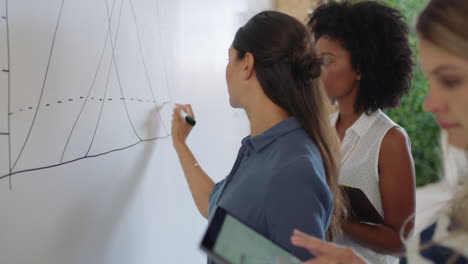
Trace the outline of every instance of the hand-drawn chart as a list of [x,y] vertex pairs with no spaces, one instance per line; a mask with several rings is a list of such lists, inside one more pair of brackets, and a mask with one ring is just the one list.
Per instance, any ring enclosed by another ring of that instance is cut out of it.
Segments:
[[169,137],[172,102],[190,103],[195,111],[197,123],[187,142],[209,175],[219,182],[231,168],[241,140],[249,132],[249,124],[243,111],[230,108],[225,76],[226,59],[235,31],[257,12],[272,7],[267,0],[0,0],[0,212],[0,262],[20,264],[72,264],[93,263],[108,264],[131,263],[145,264],[162,263],[201,263],[207,259],[198,249],[199,240],[206,227],[206,221],[197,212],[175,150]]
[[158,13],[157,1],[151,18],[135,0],[49,0],[44,2],[35,0],[0,0],[0,174],[0,181],[9,179],[11,188],[12,176],[25,172],[50,168],[126,149],[143,142],[169,137],[170,100],[169,64],[169,52],[162,46],[163,34],[158,30],[163,16]]

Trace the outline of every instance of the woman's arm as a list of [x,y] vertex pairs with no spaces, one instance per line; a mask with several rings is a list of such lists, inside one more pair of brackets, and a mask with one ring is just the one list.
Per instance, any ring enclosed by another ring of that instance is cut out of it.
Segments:
[[377,252],[385,254],[396,254],[401,252],[403,248],[403,244],[400,235],[400,231],[404,227],[403,235],[405,239],[413,228],[414,223],[414,219],[407,221],[409,218],[414,216],[415,208],[415,174],[413,160],[411,155],[409,141],[405,133],[400,128],[393,128],[385,135],[380,149],[379,162],[379,184],[384,214],[384,224],[378,225],[372,225],[349,221],[345,221],[343,225],[343,231],[355,241]]
[[181,109],[188,113],[191,117],[195,118],[190,105],[177,105],[173,112],[172,127],[172,134],[173,144],[178,156],[186,178],[193,198],[200,213],[206,218],[208,217],[209,200],[209,196],[214,185],[213,181],[202,169],[198,164],[196,159],[186,143],[186,139],[192,128],[181,116]]

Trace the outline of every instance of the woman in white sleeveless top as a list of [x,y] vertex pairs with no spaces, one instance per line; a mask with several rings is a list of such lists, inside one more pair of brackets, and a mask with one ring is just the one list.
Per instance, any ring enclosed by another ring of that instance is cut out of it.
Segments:
[[337,102],[339,111],[330,117],[342,142],[340,153],[341,155],[340,183],[361,188],[385,221],[381,224],[374,224],[359,222],[352,219],[347,220],[342,224],[343,235],[335,239],[337,243],[352,247],[370,263],[381,264],[397,263],[399,258],[392,256],[402,252],[403,246],[399,231],[404,227],[404,237],[410,233],[413,223],[404,223],[415,211],[415,175],[409,139],[404,130],[386,116],[380,109],[389,108],[397,106],[402,95],[408,91],[412,74],[412,54],[407,37],[408,29],[398,10],[373,2],[363,2],[355,4],[346,2],[325,4],[319,7],[312,13],[308,24],[315,37],[317,53],[322,56],[324,65],[321,77],[329,97]]
[[[459,160],[454,160],[454,156],[448,155],[444,157],[446,166],[461,166],[465,168],[468,161],[468,36],[467,32],[468,24],[468,2],[464,0],[431,0],[420,16],[417,25],[417,29],[419,37],[419,50],[422,70],[429,80],[429,89],[424,106],[425,110],[434,114],[440,126],[447,135],[447,141],[451,148],[456,147],[463,158]],[[468,264],[468,175],[464,169],[451,168],[459,175],[448,179],[453,185],[453,192],[454,196],[450,201],[444,202],[444,206],[437,219],[422,231],[414,236],[406,242],[406,252],[405,257],[401,259],[401,264]],[[341,247],[331,243],[325,242],[299,232],[295,230],[292,240],[293,245],[305,247],[316,256],[305,264],[362,264],[367,262],[349,247]]]

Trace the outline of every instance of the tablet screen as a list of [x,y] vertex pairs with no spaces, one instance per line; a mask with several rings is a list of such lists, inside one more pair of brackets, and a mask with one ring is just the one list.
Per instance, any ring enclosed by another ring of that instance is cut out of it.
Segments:
[[[205,238],[201,245],[208,253],[216,259],[231,264],[301,264],[302,262],[297,258],[284,249],[277,245],[222,209],[218,209],[207,232],[210,239],[208,244]],[[221,210],[223,215],[220,218],[218,210]],[[215,222],[218,220],[223,222],[220,224]]]

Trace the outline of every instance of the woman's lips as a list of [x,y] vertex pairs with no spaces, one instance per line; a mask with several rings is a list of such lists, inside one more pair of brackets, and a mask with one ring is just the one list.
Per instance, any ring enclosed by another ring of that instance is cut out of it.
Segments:
[[455,123],[449,123],[441,121],[438,120],[438,123],[441,128],[445,130],[447,130],[455,128],[459,126],[459,124]]

